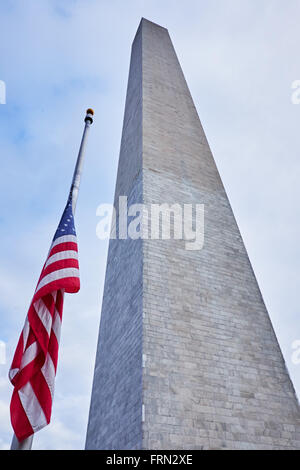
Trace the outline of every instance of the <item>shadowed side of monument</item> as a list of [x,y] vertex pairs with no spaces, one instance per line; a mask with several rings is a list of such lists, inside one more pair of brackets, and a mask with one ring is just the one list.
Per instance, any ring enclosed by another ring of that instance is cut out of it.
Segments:
[[[140,449],[142,445],[142,287],[143,283],[142,264],[142,240],[120,239],[111,239],[109,246],[99,336],[86,443],[86,449]],[[119,196],[127,196],[129,205],[142,202],[142,50],[141,37],[138,33],[132,47],[132,57],[130,67],[118,169],[114,206],[118,208]],[[119,226],[119,216],[117,212],[116,225]]]

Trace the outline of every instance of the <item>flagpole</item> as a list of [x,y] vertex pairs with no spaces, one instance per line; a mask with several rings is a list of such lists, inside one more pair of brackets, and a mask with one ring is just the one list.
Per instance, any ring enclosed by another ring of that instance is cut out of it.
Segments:
[[[81,142],[77,159],[74,172],[69,195],[72,199],[72,210],[74,215],[77,202],[82,171],[83,166],[84,154],[87,138],[88,132],[90,127],[93,122],[94,111],[89,107],[86,112],[85,120],[85,125]],[[33,434],[20,442],[14,433],[11,445],[11,450],[31,450],[32,446],[33,438]]]
[[90,127],[93,122],[93,118],[94,112],[90,107],[86,112],[85,121],[85,125],[84,129],[81,143],[74,172],[70,192],[70,196],[72,196],[72,209],[74,214],[76,206],[78,195],[81,177],[83,165],[84,155],[88,132]]
[[15,434],[14,433],[11,445],[11,450],[31,450],[32,446],[33,438],[33,434],[27,438],[22,441],[18,441],[18,440]]

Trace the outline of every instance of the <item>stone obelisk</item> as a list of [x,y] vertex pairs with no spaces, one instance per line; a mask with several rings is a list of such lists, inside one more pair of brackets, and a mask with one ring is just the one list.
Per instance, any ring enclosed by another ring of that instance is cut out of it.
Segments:
[[204,246],[198,250],[188,250],[183,239],[110,239],[99,336],[86,444],[88,449],[300,449],[300,413],[297,398],[235,219],[183,74],[167,30],[143,18],[133,42],[114,205],[118,206],[119,196],[127,196],[129,204],[204,204]]

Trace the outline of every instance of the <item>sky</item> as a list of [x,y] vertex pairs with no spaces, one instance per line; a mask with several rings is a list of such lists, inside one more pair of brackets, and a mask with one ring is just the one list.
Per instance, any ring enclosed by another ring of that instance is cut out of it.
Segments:
[[67,295],[65,301],[55,396],[51,424],[34,436],[33,449],[84,449],[101,307],[108,243],[96,237],[96,210],[99,204],[112,203],[117,169],[131,46],[140,18],[144,17],[168,29],[205,131],[230,201],[297,394],[300,396],[300,364],[293,360],[295,342],[300,340],[299,299],[299,256],[300,142],[299,138],[300,106],[292,101],[292,84],[300,78],[299,31],[300,1],[264,0],[143,0],[6,0],[0,3],[0,79],[6,84],[6,104],[0,104],[0,151],[1,173],[0,196],[0,345],[5,345],[6,359],[0,353],[0,450],[9,448],[12,436],[9,414],[9,405],[12,389],[8,379],[8,370],[40,272],[66,201],[83,128],[83,119],[87,106],[95,109],[95,120],[90,132],[83,175],[76,212],[76,225],[80,256],[81,290],[77,295]]

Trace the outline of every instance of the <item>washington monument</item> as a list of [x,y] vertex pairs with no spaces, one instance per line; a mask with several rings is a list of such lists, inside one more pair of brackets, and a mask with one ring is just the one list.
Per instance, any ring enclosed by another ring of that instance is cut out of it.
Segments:
[[103,302],[86,443],[86,449],[300,449],[300,413],[298,401],[241,236],[167,29],[142,18],[133,42],[114,204],[118,207],[119,196],[126,196],[128,205],[137,204],[204,205],[204,244],[197,250],[186,249],[186,242],[183,238],[154,239],[150,237],[110,239]]

